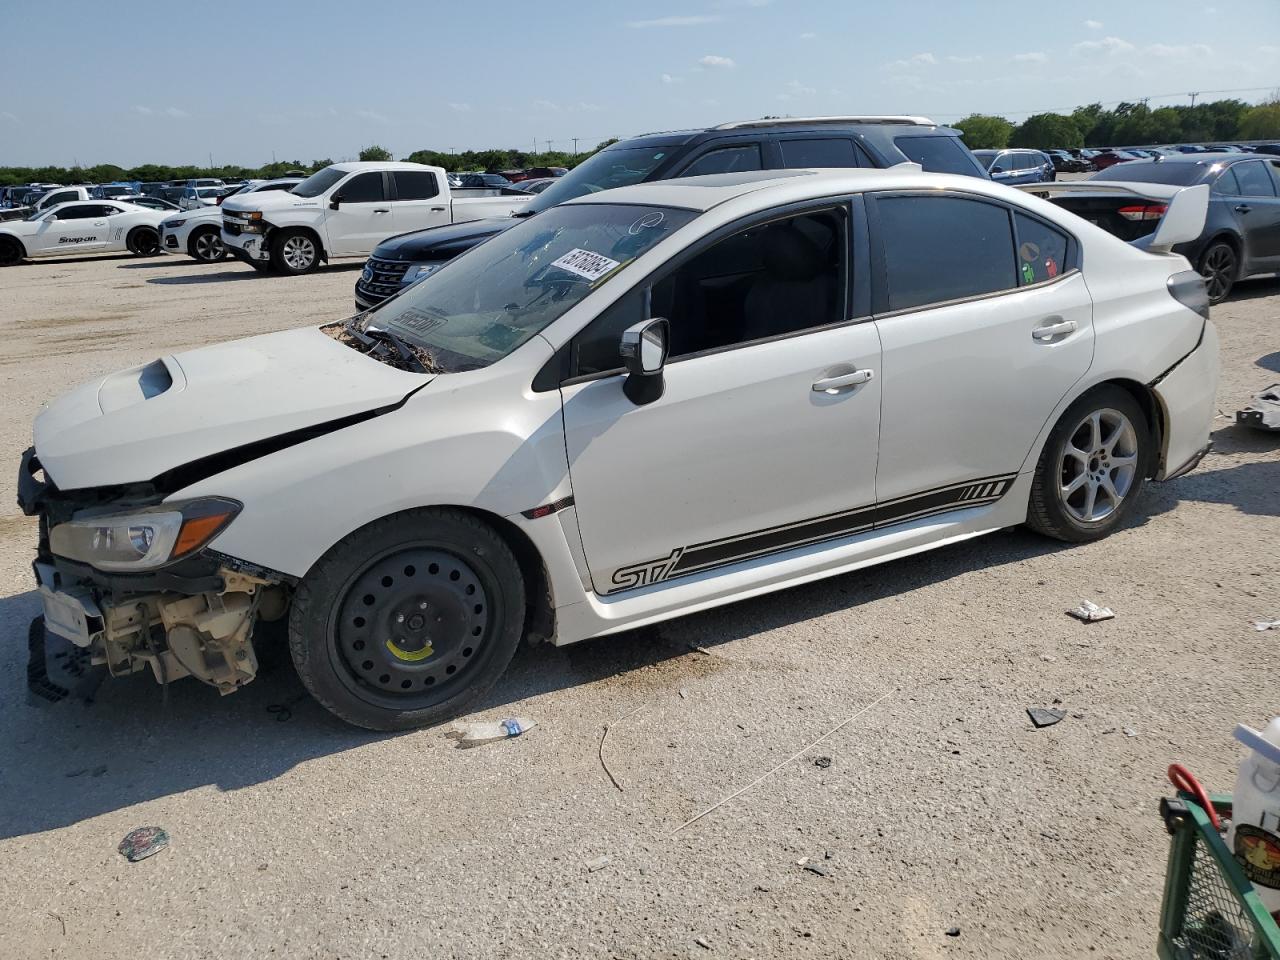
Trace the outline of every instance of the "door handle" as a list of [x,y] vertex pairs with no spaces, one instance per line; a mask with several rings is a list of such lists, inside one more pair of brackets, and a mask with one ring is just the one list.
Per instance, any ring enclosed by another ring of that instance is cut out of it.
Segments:
[[1246,214],[1252,210],[1251,206],[1247,204],[1239,204],[1234,207],[1234,211]]
[[383,209],[377,209],[373,210],[373,213],[378,214],[383,214],[388,213],[391,211],[385,208]]
[[869,382],[874,378],[874,371],[870,369],[859,369],[847,374],[820,379],[812,384],[812,391],[834,394],[852,387]]
[[1075,331],[1078,327],[1075,320],[1067,320],[1048,324],[1033,329],[1032,334],[1034,340],[1046,342]]
[[431,212],[444,212],[446,208],[441,206],[435,207],[430,207]]

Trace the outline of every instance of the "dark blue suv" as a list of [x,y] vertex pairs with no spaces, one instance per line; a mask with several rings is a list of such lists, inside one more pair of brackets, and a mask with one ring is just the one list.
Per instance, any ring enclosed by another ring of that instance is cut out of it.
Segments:
[[1010,149],[996,150],[984,149],[974,151],[974,155],[987,171],[993,181],[1010,185],[1043,182],[1056,181],[1056,171],[1052,159],[1046,154],[1038,150],[1022,149]]
[[903,162],[918,162],[924,170],[987,178],[987,173],[962,142],[959,132],[920,117],[839,117],[751,121],[723,124],[712,128],[645,135],[620,141],[588,158],[559,179],[511,218],[487,219],[425,229],[392,237],[377,245],[355,286],[356,306],[362,310],[377,305],[461,253],[528,216],[587,193],[649,181],[730,172],[794,168],[890,167]]

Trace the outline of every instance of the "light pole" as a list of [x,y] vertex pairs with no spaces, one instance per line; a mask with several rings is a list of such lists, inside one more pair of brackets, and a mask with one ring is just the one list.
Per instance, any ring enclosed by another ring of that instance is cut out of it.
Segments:
[[1190,92],[1189,95],[1191,101],[1190,106],[1194,109],[1196,99],[1199,95],[1199,92]]
[[573,138],[573,153],[575,157],[578,155],[578,144],[579,138]]

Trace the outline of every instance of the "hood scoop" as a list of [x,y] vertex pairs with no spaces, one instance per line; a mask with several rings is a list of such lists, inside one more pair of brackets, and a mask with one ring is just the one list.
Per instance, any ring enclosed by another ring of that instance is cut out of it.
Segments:
[[175,371],[182,382],[176,388],[180,389],[186,384],[180,368],[171,368],[164,360],[158,359],[150,364],[111,374],[103,380],[98,393],[98,401],[102,413],[107,414],[160,395],[175,387]]

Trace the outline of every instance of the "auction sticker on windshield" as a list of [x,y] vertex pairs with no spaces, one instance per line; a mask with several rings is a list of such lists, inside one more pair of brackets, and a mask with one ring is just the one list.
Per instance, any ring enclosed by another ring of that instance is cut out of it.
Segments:
[[590,251],[578,248],[574,248],[554,261],[551,265],[585,278],[592,282],[604,276],[619,266],[620,262]]

